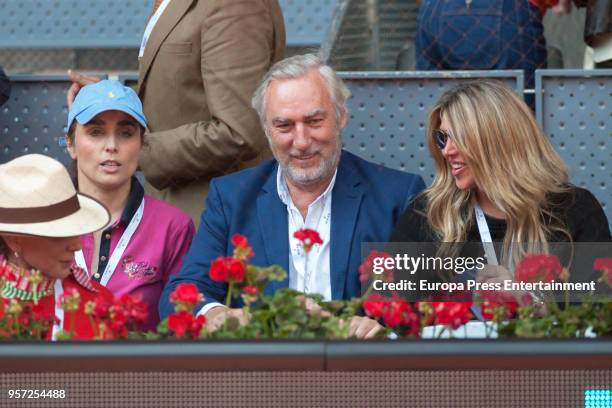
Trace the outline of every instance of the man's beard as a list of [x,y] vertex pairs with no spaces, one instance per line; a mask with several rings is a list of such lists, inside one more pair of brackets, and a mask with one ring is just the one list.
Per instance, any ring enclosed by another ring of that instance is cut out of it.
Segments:
[[337,140],[337,145],[331,158],[326,160],[322,158],[316,166],[308,168],[303,168],[287,164],[291,161],[283,162],[277,159],[281,168],[288,179],[294,184],[307,186],[310,185],[315,184],[333,175],[339,163],[341,152],[341,144],[339,136]]

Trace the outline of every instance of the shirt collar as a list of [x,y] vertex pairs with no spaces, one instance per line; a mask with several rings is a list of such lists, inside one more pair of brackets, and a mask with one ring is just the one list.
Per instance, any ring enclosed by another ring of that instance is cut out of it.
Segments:
[[71,268],[72,274],[75,280],[82,286],[92,291],[96,291],[93,286],[91,278],[87,272],[82,268],[75,264],[73,264]]
[[[277,191],[280,199],[287,207],[293,202],[291,198],[284,173],[280,165],[278,165],[277,170]],[[327,198],[331,193],[335,184],[338,169],[336,168],[333,176],[328,186],[324,192],[313,201],[313,203],[323,198]]]
[[128,196],[127,202],[120,219],[124,225],[128,225],[134,215],[138,209],[144,197],[144,189],[136,177],[133,176],[131,180],[130,192]]

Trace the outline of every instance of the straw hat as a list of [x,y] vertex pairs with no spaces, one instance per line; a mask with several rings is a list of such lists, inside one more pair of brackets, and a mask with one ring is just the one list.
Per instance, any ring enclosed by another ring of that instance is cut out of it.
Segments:
[[110,222],[110,215],[107,209],[98,201],[85,195],[77,193],[68,173],[62,164],[52,158],[37,154],[30,154],[19,157],[0,166],[0,233],[9,233],[51,237],[66,237],[82,235],[104,228]]

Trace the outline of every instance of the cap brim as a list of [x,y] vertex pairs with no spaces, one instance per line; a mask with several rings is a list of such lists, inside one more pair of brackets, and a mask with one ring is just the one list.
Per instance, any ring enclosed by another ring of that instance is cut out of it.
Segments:
[[105,102],[92,105],[75,115],[75,119],[82,125],[86,124],[94,118],[97,114],[111,110],[115,110],[123,112],[127,114],[139,122],[142,126],[146,128],[147,124],[143,116],[127,105],[116,101],[114,102]]
[[79,193],[77,194],[80,207],[78,211],[68,216],[55,220],[41,223],[21,224],[0,223],[0,233],[50,237],[67,237],[78,236],[94,232],[107,226],[110,221],[110,214],[106,208],[95,199]]

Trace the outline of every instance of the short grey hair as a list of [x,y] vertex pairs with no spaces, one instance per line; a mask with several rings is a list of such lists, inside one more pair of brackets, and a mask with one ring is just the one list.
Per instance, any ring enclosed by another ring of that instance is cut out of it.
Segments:
[[252,99],[252,106],[257,112],[264,130],[268,135],[268,130],[265,122],[266,100],[266,94],[271,82],[275,80],[284,80],[301,78],[309,73],[312,69],[317,69],[325,83],[335,109],[336,119],[338,123],[342,115],[348,113],[346,103],[350,95],[349,89],[330,66],[324,63],[320,57],[314,54],[305,54],[290,57],[280,61],[273,65],[264,77],[255,92]]

